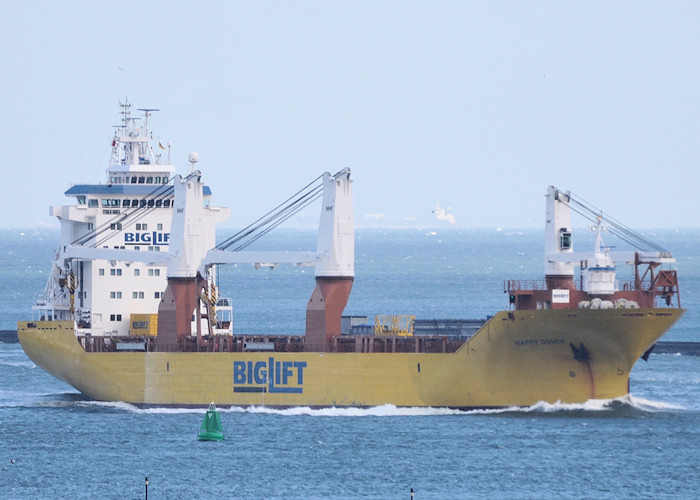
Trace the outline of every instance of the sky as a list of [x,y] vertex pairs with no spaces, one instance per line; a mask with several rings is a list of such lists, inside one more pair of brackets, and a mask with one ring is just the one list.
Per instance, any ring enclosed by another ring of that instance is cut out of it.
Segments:
[[[570,191],[633,228],[699,228],[700,90],[700,2],[400,1],[199,1],[39,2],[30,0],[3,5],[0,143],[4,154],[0,228],[59,226],[47,207],[74,202],[63,194],[72,184],[105,182],[113,127],[119,123],[119,102],[127,98],[137,108],[159,108],[148,124],[161,143],[172,142],[172,164],[186,174],[188,153],[197,151],[205,181],[212,188],[215,204],[232,208],[226,227],[244,227],[325,171],[352,170],[356,226],[400,227],[541,228],[544,224],[544,195],[549,184]],[[308,209],[290,225],[317,224],[317,209]],[[446,211],[440,220],[435,205]]]

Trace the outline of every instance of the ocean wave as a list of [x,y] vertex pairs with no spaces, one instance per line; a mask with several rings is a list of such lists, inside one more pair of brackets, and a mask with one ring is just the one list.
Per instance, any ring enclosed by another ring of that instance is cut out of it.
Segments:
[[34,362],[25,359],[25,360],[14,361],[4,360],[0,360],[0,367],[6,366],[16,368],[14,367],[33,369],[37,368]]
[[[389,404],[365,408],[355,407],[328,407],[320,408],[302,407],[276,408],[260,406],[228,406],[216,407],[220,413],[241,413],[289,416],[332,417],[387,417],[504,415],[532,414],[569,416],[576,415],[601,415],[612,414],[618,416],[632,415],[642,413],[684,411],[685,407],[662,401],[655,401],[629,395],[620,398],[612,399],[594,399],[581,403],[539,402],[529,406],[479,409],[457,409],[434,407],[402,407]],[[0,406],[65,407],[96,409],[101,408],[140,414],[202,414],[206,412],[208,405],[193,407],[144,407],[124,402],[97,401],[86,399],[79,393],[21,393],[14,391],[0,391]]]

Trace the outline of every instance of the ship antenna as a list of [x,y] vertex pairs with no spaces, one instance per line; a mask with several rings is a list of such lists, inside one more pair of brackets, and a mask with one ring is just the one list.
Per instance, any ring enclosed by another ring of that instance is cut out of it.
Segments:
[[145,121],[144,124],[144,135],[147,136],[148,134],[148,119],[154,111],[160,111],[159,109],[155,108],[139,108],[138,111],[140,111],[144,112]]

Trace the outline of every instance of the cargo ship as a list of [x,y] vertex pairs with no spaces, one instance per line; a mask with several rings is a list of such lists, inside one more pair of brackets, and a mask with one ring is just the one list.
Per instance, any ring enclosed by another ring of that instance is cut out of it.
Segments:
[[[49,210],[61,223],[61,238],[43,295],[33,306],[33,320],[18,322],[18,337],[25,352],[38,366],[94,400],[121,401],[140,406],[207,407],[213,400],[217,406],[314,407],[368,407],[389,404],[403,407],[500,408],[547,402],[581,403],[591,399],[612,399],[628,395],[631,368],[683,314],[672,254],[582,202],[571,193],[549,186],[546,197],[544,280],[513,280],[504,282],[507,306],[487,319],[467,338],[413,334],[412,318],[378,317],[370,331],[342,332],[341,326],[354,279],[354,231],[351,170],[324,174],[246,228],[217,243],[216,224],[227,220],[229,210],[212,204],[212,190],[203,183],[196,153],[190,153],[188,173],[177,175],[167,148],[152,138],[148,122],[155,109],[142,109],[143,117],[133,118],[130,104],[123,103],[121,124],[114,134],[106,183],[73,185],[64,193],[75,202]],[[283,264],[315,267],[303,335],[239,335],[233,328],[231,300],[221,296],[217,276],[219,267],[235,263],[274,267]],[[247,250],[248,245],[318,198],[322,201],[316,249],[305,252],[260,252]],[[574,252],[571,222],[572,209],[589,217],[598,236],[591,252]],[[612,252],[601,237],[606,227],[637,247],[629,252]],[[632,265],[633,278],[621,284],[616,267],[622,263]]]

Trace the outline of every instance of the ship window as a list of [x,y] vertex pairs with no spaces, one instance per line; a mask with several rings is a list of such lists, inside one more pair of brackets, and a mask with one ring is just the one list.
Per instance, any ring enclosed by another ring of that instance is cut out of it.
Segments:
[[122,276],[122,269],[110,269],[110,275],[113,276]]
[[140,176],[138,179],[138,183],[140,184],[144,184],[145,180],[145,177],[144,176]]
[[145,199],[141,199],[139,205],[141,207],[145,207],[146,204],[146,200]]
[[161,178],[160,176],[156,176],[154,179],[154,183],[157,184],[161,184]]
[[151,276],[160,276],[160,269],[149,269],[148,271],[148,275]]
[[162,207],[163,202],[161,201],[163,200],[156,200],[155,205],[158,208]]
[[120,291],[111,291],[110,294],[110,298],[113,299],[121,299],[122,297],[122,292]]
[[160,252],[160,247],[155,247],[155,251],[158,252]]
[[153,184],[153,177],[150,177],[150,176],[146,178],[146,183],[149,184]]
[[140,251],[140,246],[134,246],[133,250],[134,249],[136,251]]
[[137,183],[137,178],[136,176],[132,176],[131,179],[131,183],[133,184]]
[[102,268],[101,267],[98,271],[98,275],[100,276],[104,276],[105,272],[106,271]]
[[164,177],[162,181],[163,184],[167,184],[168,180],[168,178]]
[[571,248],[572,240],[572,233],[564,229],[560,229],[560,249],[564,250],[569,249]]
[[87,225],[87,229],[90,231],[94,229],[94,224],[92,223],[88,223]]
[[122,315],[120,314],[111,314],[110,317],[110,321],[121,321],[122,319]]
[[128,208],[130,205],[130,201],[129,199],[125,199],[124,201],[123,199],[122,205],[124,208]]
[[164,206],[165,208],[169,208],[171,205],[171,200],[167,199],[165,200],[164,201]]
[[140,270],[138,269],[134,269],[134,276],[140,276]]
[[154,205],[154,201],[153,199],[149,199],[148,202],[148,207],[153,207]]
[[77,203],[80,205],[85,205],[86,203],[86,197],[84,196],[77,196]]
[[154,298],[158,299],[161,298],[163,292],[154,292]]
[[163,228],[163,224],[162,223],[158,223],[157,225],[157,229],[158,231],[162,231]]
[[148,251],[153,251],[154,249],[154,247],[153,246],[149,246],[148,249]]
[[89,199],[88,202],[88,207],[98,207],[98,203],[99,203],[97,199]]

